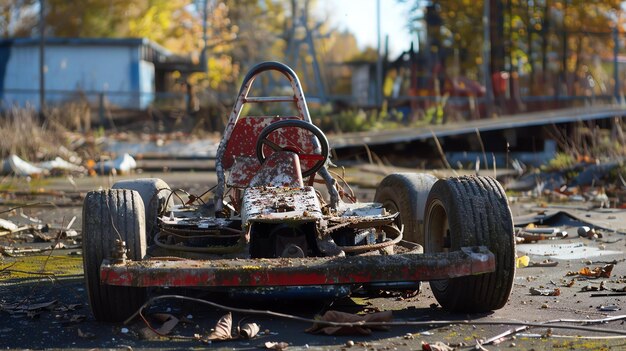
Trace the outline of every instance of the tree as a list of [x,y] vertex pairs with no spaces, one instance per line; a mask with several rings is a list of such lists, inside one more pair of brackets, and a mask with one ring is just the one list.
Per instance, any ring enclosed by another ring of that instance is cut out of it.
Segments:
[[[491,40],[491,71],[503,70],[516,71],[522,76],[526,77],[532,94],[550,94],[558,83],[557,75],[569,82],[570,89],[582,76],[581,71],[585,67],[591,75],[593,57],[611,57],[614,44],[611,32],[622,2],[618,0],[538,0],[534,1],[516,0],[483,0],[490,2]],[[459,68],[473,76],[479,72],[478,65],[482,60],[482,36],[476,34],[481,25],[483,2],[473,2],[469,0],[397,0],[412,3],[413,15],[409,24],[413,28],[428,28],[428,47],[421,48],[439,53],[436,58],[445,66],[450,66],[452,60],[457,59],[452,55],[458,55]],[[433,8],[438,11],[429,13],[425,8]]]
[[[64,37],[137,37],[150,39],[177,54],[190,55],[197,63],[204,45],[203,40],[202,9],[200,7],[205,1],[198,1],[194,7],[188,0],[139,0],[135,1],[119,0],[85,0],[78,2],[59,0],[47,0],[47,29],[51,36]],[[208,21],[208,73],[188,77],[192,83],[208,86],[216,90],[224,83],[233,82],[238,72],[228,54],[232,47],[231,42],[236,36],[236,27],[232,26],[228,17],[228,7],[222,2],[210,1]]]
[[22,37],[30,35],[33,28],[37,25],[38,17],[38,13],[35,7],[36,0],[3,0],[0,4],[0,38],[18,37]]

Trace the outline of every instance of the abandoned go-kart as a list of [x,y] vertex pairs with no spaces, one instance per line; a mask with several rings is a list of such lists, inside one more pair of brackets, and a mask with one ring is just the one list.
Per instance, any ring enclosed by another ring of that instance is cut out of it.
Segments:
[[[421,281],[430,281],[432,291],[443,308],[456,311],[486,311],[502,308],[510,293],[514,276],[514,241],[511,214],[504,191],[494,179],[483,177],[459,177],[437,180],[428,174],[392,174],[383,179],[376,191],[375,203],[358,203],[350,193],[345,180],[329,171],[329,145],[325,136],[311,121],[299,80],[290,68],[278,62],[264,62],[251,69],[244,80],[217,151],[216,162],[217,183],[212,201],[204,201],[199,197],[180,195],[160,179],[149,178],[119,181],[111,189],[88,192],[83,206],[83,242],[84,270],[92,312],[99,321],[120,321],[134,313],[147,299],[147,289],[151,287],[192,287],[234,293],[347,295],[356,289],[371,290],[418,289]],[[268,70],[278,71],[287,78],[293,91],[293,96],[265,97],[247,96],[257,75]],[[239,116],[245,103],[291,102],[298,114],[293,117]],[[312,187],[317,177],[323,186],[319,190]]]

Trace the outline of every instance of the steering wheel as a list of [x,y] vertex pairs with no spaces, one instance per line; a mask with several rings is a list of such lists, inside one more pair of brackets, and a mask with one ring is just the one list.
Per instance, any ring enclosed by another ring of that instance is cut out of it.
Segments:
[[[304,179],[316,173],[319,169],[323,167],[329,157],[329,143],[323,132],[317,127],[311,123],[302,120],[292,119],[290,120],[283,120],[272,123],[264,128],[259,135],[256,145],[256,151],[258,160],[263,164],[266,158],[263,151],[265,145],[276,151],[290,151],[295,153],[299,156],[300,160],[316,160],[317,162],[308,169],[301,172]],[[322,150],[319,154],[315,153],[311,154],[305,152],[296,146],[281,146],[268,139],[269,135],[277,129],[292,127],[303,129],[314,135],[318,140]]]

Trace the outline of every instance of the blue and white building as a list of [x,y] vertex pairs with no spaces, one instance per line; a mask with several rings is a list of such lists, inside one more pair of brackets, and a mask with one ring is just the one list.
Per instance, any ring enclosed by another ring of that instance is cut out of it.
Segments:
[[[153,102],[155,93],[164,89],[165,75],[179,68],[175,63],[184,63],[189,68],[189,60],[183,60],[166,49],[146,39],[134,38],[45,38],[45,104],[56,104],[82,97],[86,97],[91,103],[98,103],[97,99],[106,98],[108,103],[116,107],[132,109],[145,109]],[[17,38],[0,40],[0,109],[16,105],[25,106],[29,104],[35,108],[39,108],[39,78],[40,73],[39,48],[40,42],[38,38]]]

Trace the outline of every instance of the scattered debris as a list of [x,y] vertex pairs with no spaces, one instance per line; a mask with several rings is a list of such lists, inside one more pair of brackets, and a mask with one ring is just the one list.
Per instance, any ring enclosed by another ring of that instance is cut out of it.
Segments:
[[604,287],[604,282],[602,282],[598,285],[600,286],[596,286],[589,284],[585,286],[580,290],[584,292],[595,291],[602,291],[606,290],[605,285]]
[[521,244],[516,246],[517,251],[524,254],[536,256],[546,256],[555,259],[564,260],[587,259],[600,256],[613,255],[618,255],[623,253],[621,251],[611,250],[602,250],[597,247],[588,246],[581,242],[571,242],[573,243],[551,244]]
[[215,341],[219,341],[230,340],[233,338],[231,333],[232,323],[232,315],[230,312],[220,318],[216,324],[214,329],[211,333],[207,338],[207,340]]
[[567,231],[560,230],[559,228],[549,227],[537,227],[534,223],[530,223],[523,228],[516,228],[516,235],[515,233],[517,243],[530,243],[545,240],[554,240],[559,239],[566,238],[568,235]]
[[527,326],[521,326],[516,328],[508,330],[504,332],[482,342],[482,345],[488,345],[490,344],[497,345],[507,340],[512,336],[522,331],[529,329],[529,327]]
[[566,274],[566,276],[570,276],[579,275],[587,277],[596,278],[610,278],[612,270],[614,266],[613,264],[608,264],[601,267],[596,267],[593,269],[588,268],[590,267],[585,267],[581,269],[577,272],[573,272],[571,271]]
[[240,336],[245,339],[251,339],[255,337],[259,332],[260,328],[258,324],[256,323],[246,323],[240,328],[239,333]]
[[557,263],[559,262],[548,259],[547,259],[540,262],[530,262],[529,266],[532,267],[555,267],[559,264]]
[[529,264],[530,260],[529,256],[525,255],[524,256],[518,257],[516,261],[516,268],[520,268],[527,267]]
[[363,315],[359,315],[330,310],[325,313],[319,320],[325,322],[354,323],[355,325],[349,326],[335,326],[324,324],[315,324],[306,330],[306,332],[313,333],[323,333],[329,335],[370,335],[373,330],[388,330],[388,327],[382,325],[366,326],[356,325],[358,322],[377,323],[383,323],[392,321],[392,311],[386,311]]
[[103,174],[126,174],[132,171],[137,168],[137,163],[135,159],[129,154],[126,153],[112,160],[101,161],[95,164],[94,169],[96,173]]
[[2,169],[2,175],[9,175],[13,174],[19,176],[36,176],[48,174],[47,170],[36,166],[27,161],[24,160],[14,154],[11,155],[3,160]]
[[422,341],[422,350],[425,351],[451,351],[455,349],[442,342],[429,343]]
[[44,310],[53,310],[54,306],[58,304],[58,300],[53,300],[46,302],[29,304],[25,301],[18,303],[10,304],[4,303],[0,303],[0,310],[8,313],[12,315],[18,315],[22,314],[26,315],[31,314],[33,317],[35,313],[39,313]]
[[571,280],[563,285],[563,286],[568,287],[573,287],[575,284],[575,279],[571,279]]
[[618,308],[620,307],[616,305],[602,305],[598,307],[599,312],[600,311],[603,311],[612,312],[618,311],[622,308]]
[[18,230],[18,225],[8,220],[0,218],[0,233],[11,233],[17,230]]
[[288,348],[289,344],[285,342],[266,342],[264,343],[264,347],[265,349],[278,350],[284,350]]
[[76,173],[83,174],[86,172],[86,168],[82,166],[69,162],[60,157],[56,157],[54,160],[42,162],[38,163],[37,166],[47,171],[51,174],[61,174]]
[[157,329],[153,331],[161,336],[169,334],[175,327],[179,323],[179,319],[173,315],[165,313],[158,313],[151,316],[162,322],[162,325]]
[[577,229],[578,235],[580,237],[584,237],[589,239],[593,239],[597,238],[597,236],[595,231],[596,230],[587,226],[582,226]]
[[618,292],[614,293],[600,293],[592,294],[589,296],[594,297],[613,297],[626,296],[626,292]]
[[559,296],[560,294],[560,289],[558,288],[548,289],[544,288],[540,289],[531,287],[529,290],[531,295],[538,296]]

